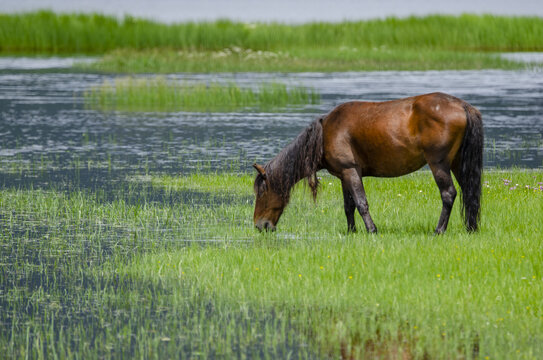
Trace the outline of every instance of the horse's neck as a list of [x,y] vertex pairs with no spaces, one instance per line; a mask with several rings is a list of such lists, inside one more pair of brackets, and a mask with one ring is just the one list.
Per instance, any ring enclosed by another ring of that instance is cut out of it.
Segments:
[[297,153],[299,150],[292,144],[290,144],[285,148],[274,158],[270,162],[268,166],[270,171],[276,180],[281,182],[281,187],[284,189],[289,191],[298,182],[311,174],[307,172],[306,166],[302,162]]

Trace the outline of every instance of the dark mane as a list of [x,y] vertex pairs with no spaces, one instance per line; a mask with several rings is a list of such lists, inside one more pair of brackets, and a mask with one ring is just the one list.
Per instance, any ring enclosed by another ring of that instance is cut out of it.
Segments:
[[321,163],[323,154],[322,121],[324,117],[321,117],[313,122],[276,156],[264,166],[269,185],[275,193],[279,194],[284,200],[288,202],[291,190],[296,183],[305,177],[312,192],[314,198],[316,198],[319,182],[315,172],[322,168]]

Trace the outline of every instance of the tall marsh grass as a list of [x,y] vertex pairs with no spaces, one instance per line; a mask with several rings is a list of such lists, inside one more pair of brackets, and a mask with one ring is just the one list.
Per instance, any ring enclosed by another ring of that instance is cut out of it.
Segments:
[[166,79],[162,77],[152,78],[119,78],[112,81],[107,80],[85,92],[84,97],[88,106],[104,110],[146,111],[229,111],[256,108],[262,110],[272,110],[292,106],[319,103],[320,97],[315,91],[299,86],[288,87],[284,84],[278,83],[262,83],[257,90],[249,88],[242,88],[232,83],[228,84],[213,83],[209,84],[185,84]]
[[315,22],[306,24],[290,25],[275,23],[262,23],[248,24],[223,20],[213,22],[166,24],[126,16],[121,20],[114,17],[96,14],[58,14],[48,11],[0,15],[0,53],[72,54],[101,54],[115,49],[124,48],[139,50],[159,48],[194,50],[218,50],[234,47],[257,50],[269,50],[318,49],[322,48],[337,49],[342,46],[361,49],[426,49],[456,51],[543,51],[543,19],[538,17],[513,17],[486,15],[465,15],[457,16],[435,15],[422,17],[392,18],[352,22],[330,23]]

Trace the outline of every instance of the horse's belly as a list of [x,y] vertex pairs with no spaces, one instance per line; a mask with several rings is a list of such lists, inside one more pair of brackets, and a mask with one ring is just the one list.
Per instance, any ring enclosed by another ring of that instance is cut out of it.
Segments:
[[394,177],[404,175],[416,171],[425,165],[426,161],[422,152],[410,150],[403,148],[395,148],[391,149],[380,149],[373,152],[358,155],[361,171],[363,176]]

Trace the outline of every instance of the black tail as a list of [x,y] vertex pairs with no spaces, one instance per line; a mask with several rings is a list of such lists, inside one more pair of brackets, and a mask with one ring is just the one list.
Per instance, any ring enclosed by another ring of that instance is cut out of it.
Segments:
[[461,161],[457,168],[457,179],[462,191],[462,210],[466,229],[470,232],[478,230],[478,221],[480,217],[481,192],[482,188],[483,156],[483,146],[484,138],[483,133],[482,118],[480,112],[471,105],[464,103],[464,108],[467,120],[467,124],[460,151]]

